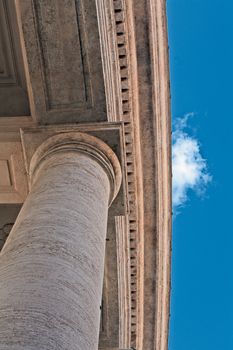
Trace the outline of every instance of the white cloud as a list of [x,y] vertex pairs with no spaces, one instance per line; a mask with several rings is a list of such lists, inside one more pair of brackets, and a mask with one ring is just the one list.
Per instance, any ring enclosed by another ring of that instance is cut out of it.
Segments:
[[172,160],[173,182],[173,211],[176,211],[180,207],[184,205],[188,199],[188,192],[190,189],[199,194],[203,193],[207,184],[211,181],[211,177],[208,173],[206,160],[202,156],[200,152],[200,144],[198,140],[183,130],[187,127],[187,122],[189,117],[194,115],[191,113],[177,120],[175,124],[172,141]]

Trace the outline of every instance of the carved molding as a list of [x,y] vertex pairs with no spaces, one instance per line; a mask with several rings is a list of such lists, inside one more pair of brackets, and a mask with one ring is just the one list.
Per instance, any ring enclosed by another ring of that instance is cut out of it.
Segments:
[[107,108],[107,113],[108,121],[112,122],[121,120],[120,116],[122,115],[121,87],[121,84],[119,72],[119,66],[118,53],[117,42],[115,32],[115,15],[114,6],[112,1],[99,0],[95,0],[96,4],[99,30],[100,38],[100,43],[102,63],[104,78],[105,89]]
[[131,109],[130,104],[129,70],[128,43],[125,7],[123,0],[113,0],[109,1],[101,0],[96,0],[98,19],[99,24],[100,38],[105,87],[107,104],[108,118],[109,121],[130,121],[130,117],[129,114]]
[[171,288],[170,284],[171,254],[171,222],[172,218],[171,195],[172,182],[171,169],[171,136],[170,99],[169,68],[168,41],[166,18],[166,10],[165,1],[158,0],[156,1],[150,0],[148,6],[150,15],[149,22],[151,59],[152,65],[153,106],[153,110],[157,116],[155,120],[156,156],[156,187],[159,189],[157,195],[156,225],[157,229],[157,252],[156,268],[157,272],[156,291],[156,306],[155,315],[156,319],[155,338],[155,348],[163,350],[167,350],[168,346],[169,323],[170,309],[170,292]]
[[131,336],[131,298],[132,288],[130,288],[130,241],[128,233],[128,216],[119,216],[115,218],[116,232],[117,254],[118,281],[118,289],[119,311],[119,348],[127,348],[130,346]]
[[[130,63],[131,59],[128,45],[129,35],[126,8],[125,2],[122,0],[103,1],[97,2],[99,18],[100,35],[105,82],[107,106],[110,106],[108,113],[109,120],[121,120],[124,124],[124,143],[126,178],[126,188],[128,208],[127,227],[121,222],[117,220],[117,237],[123,237],[126,235],[129,242],[130,260],[128,268],[129,277],[128,281],[119,278],[120,308],[120,312],[119,316],[120,322],[120,345],[124,347],[136,345],[138,292],[137,283],[139,276],[138,270],[139,260],[138,255],[140,250],[138,247],[139,237],[139,229],[137,207],[137,178],[135,164],[135,157],[137,157],[135,149],[137,146],[134,141],[134,128],[138,130],[134,123],[131,94],[133,93],[133,89],[130,68]],[[124,240],[118,240],[118,255],[124,247]],[[122,278],[123,269],[121,264],[118,273]],[[130,294],[130,300],[126,301],[124,293]],[[126,307],[126,312],[123,307]]]
[[0,117],[0,142],[10,142],[14,141],[21,142],[20,132],[20,128],[27,127],[31,127],[35,126],[35,122],[33,121],[31,117],[27,117],[19,116],[17,117]]
[[125,6],[127,23],[128,51],[130,66],[129,74],[132,93],[130,93],[132,110],[130,114],[133,136],[134,174],[138,174],[134,180],[135,190],[136,220],[137,268],[136,272],[137,298],[135,323],[136,327],[136,338],[132,333],[131,345],[138,350],[151,349],[167,350],[168,334],[170,286],[170,258],[171,236],[171,184],[170,103],[168,49],[166,26],[165,0],[148,1],[140,0],[135,1],[127,0]]
[[[130,243],[130,277],[131,310],[130,343],[131,347],[140,350],[156,348],[162,350],[167,349],[167,343],[169,312],[170,278],[171,211],[171,205],[170,122],[170,103],[166,24],[165,1],[126,0],[112,0],[108,7],[113,8],[115,19],[115,27],[111,21],[117,47],[118,65],[116,65],[121,83],[114,98],[121,99],[121,114],[112,117],[124,122],[124,131],[126,162],[126,175],[127,197],[129,209],[128,224],[128,232]],[[104,50],[110,51],[109,44],[105,43]],[[120,282],[127,288],[125,281]]]
[[4,204],[11,203],[23,203],[26,197],[28,192],[27,181],[22,150],[21,142],[0,142],[0,171],[1,175],[0,180],[0,203]]

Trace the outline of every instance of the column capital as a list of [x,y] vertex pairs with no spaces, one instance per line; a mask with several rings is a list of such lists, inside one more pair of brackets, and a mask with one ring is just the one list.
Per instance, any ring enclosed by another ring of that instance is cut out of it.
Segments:
[[36,150],[30,162],[29,171],[29,176],[30,186],[32,186],[36,179],[40,170],[43,165],[44,161],[58,153],[68,153],[73,152],[82,153],[93,159],[103,167],[109,179],[110,185],[110,190],[109,207],[119,191],[121,185],[122,177],[121,167],[118,158],[111,148],[104,142],[96,137],[82,132],[64,132],[50,137],[41,144]]

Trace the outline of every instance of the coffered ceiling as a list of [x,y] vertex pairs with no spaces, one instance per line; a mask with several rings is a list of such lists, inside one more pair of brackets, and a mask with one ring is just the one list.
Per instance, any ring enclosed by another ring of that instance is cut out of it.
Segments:
[[20,44],[19,32],[17,24],[17,20],[15,8],[13,5],[13,0],[1,0],[0,3],[0,117],[23,116],[30,114],[29,103],[28,99],[26,82],[22,54]]

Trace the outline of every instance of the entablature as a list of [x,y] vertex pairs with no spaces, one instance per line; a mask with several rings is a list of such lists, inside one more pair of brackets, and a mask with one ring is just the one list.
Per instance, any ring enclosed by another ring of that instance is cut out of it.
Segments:
[[[18,30],[14,40],[21,56],[24,79],[29,103],[23,113],[18,109],[10,116],[0,109],[0,172],[5,175],[0,178],[0,202],[18,209],[28,194],[27,165],[34,150],[42,140],[55,132],[67,132],[74,128],[101,138],[121,157],[124,174],[124,189],[121,193],[121,211],[111,211],[111,223],[106,242],[106,266],[100,339],[100,348],[108,350],[130,349],[167,350],[169,310],[171,217],[170,103],[167,36],[166,27],[165,1],[155,0],[95,0],[43,1],[23,0],[0,0],[1,6],[15,6],[15,13]],[[14,89],[8,95],[15,96]]]

